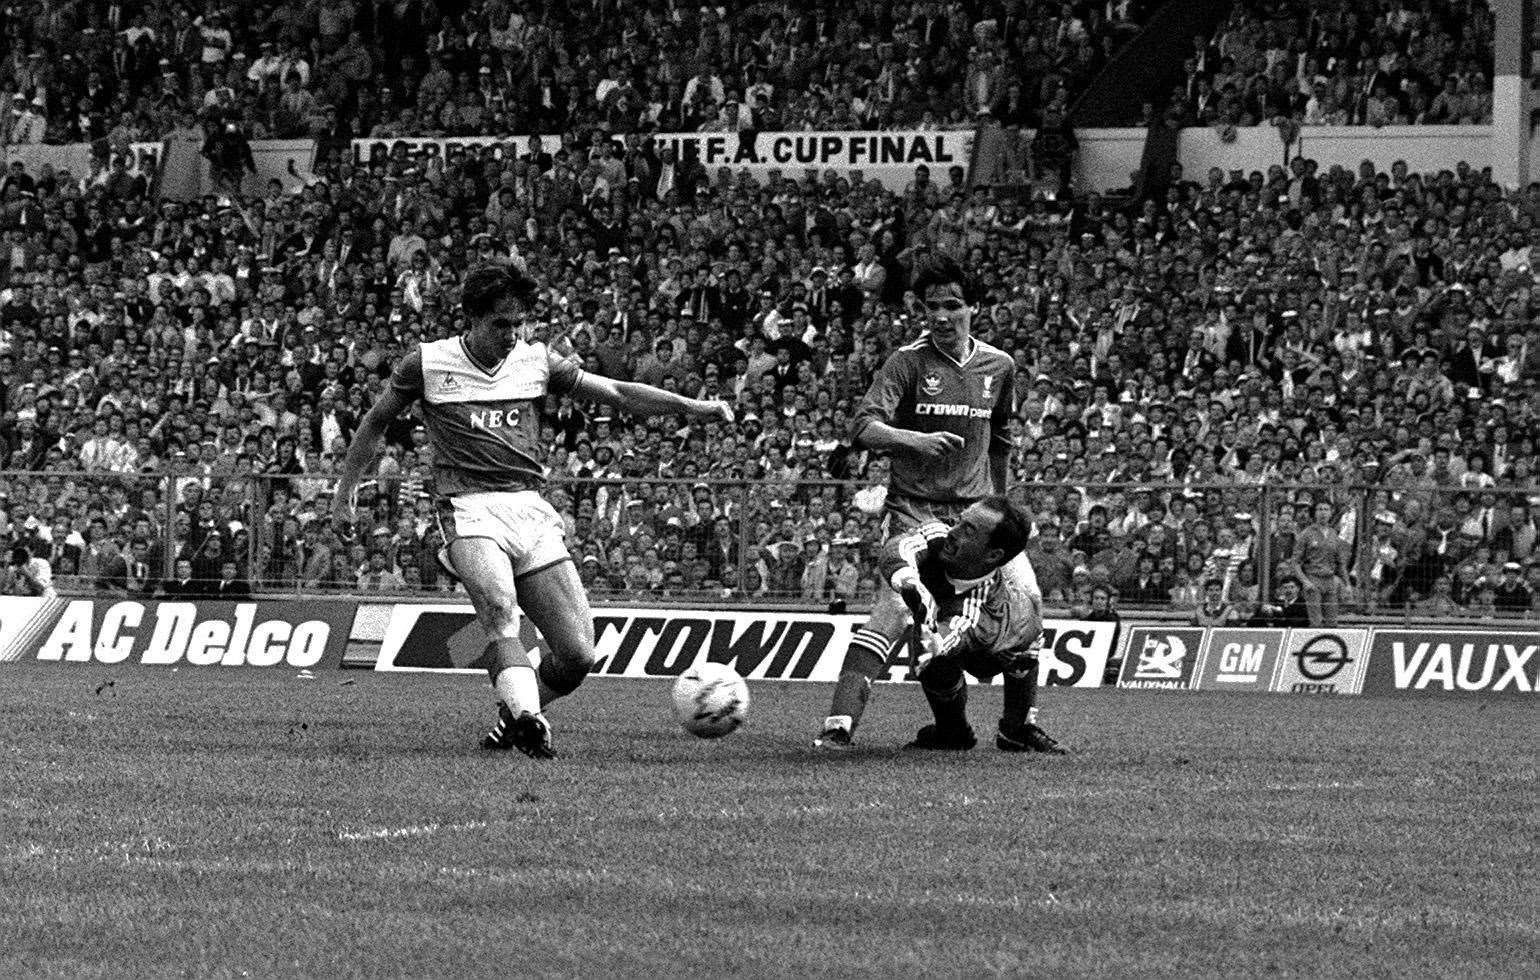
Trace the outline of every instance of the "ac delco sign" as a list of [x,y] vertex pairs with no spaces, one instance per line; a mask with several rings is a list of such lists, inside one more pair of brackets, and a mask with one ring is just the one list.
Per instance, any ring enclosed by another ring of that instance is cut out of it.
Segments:
[[37,652],[37,660],[75,663],[308,668],[339,665],[352,623],[352,608],[325,603],[305,604],[290,602],[159,602],[74,600],[69,602]]
[[1365,694],[1398,693],[1532,694],[1540,691],[1540,639],[1535,632],[1376,629],[1370,641],[1370,656],[1363,688]]

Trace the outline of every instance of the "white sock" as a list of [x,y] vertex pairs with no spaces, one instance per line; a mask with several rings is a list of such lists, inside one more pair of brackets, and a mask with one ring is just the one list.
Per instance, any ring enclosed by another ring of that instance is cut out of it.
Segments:
[[533,667],[526,665],[516,665],[504,668],[498,675],[494,684],[498,700],[507,707],[515,717],[527,711],[537,715],[541,713],[541,708],[536,673]]
[[837,729],[850,733],[853,727],[853,718],[848,715],[828,716],[824,723],[824,730],[827,731]]

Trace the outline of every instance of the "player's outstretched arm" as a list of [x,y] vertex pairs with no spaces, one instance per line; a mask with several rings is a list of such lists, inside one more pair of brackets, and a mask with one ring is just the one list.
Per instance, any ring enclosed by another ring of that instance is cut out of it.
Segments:
[[736,419],[732,405],[720,400],[706,400],[690,398],[642,383],[620,381],[585,372],[577,381],[572,392],[575,397],[601,402],[631,414],[646,416],[665,414],[684,414],[698,417],[713,418],[729,423]]
[[348,523],[352,520],[358,486],[366,470],[374,460],[380,443],[389,424],[412,404],[412,399],[393,385],[387,385],[360,422],[348,449],[332,504],[332,516],[336,520]]

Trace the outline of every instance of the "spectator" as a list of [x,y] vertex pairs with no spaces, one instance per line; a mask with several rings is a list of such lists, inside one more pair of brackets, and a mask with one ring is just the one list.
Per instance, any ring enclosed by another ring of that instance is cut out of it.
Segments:
[[1224,583],[1217,579],[1209,579],[1203,584],[1204,594],[1203,600],[1197,605],[1191,620],[1192,624],[1197,626],[1220,627],[1237,625],[1242,618],[1237,609],[1224,599]]
[[239,577],[237,563],[227,560],[221,562],[219,579],[211,584],[208,595],[213,598],[228,600],[249,599],[252,594],[250,583]]
[[1247,624],[1256,627],[1301,627],[1310,625],[1310,617],[1302,598],[1303,591],[1300,581],[1292,576],[1281,580],[1277,587],[1275,602],[1261,604]]
[[174,567],[174,575],[161,583],[158,591],[161,596],[171,598],[189,598],[198,597],[203,594],[203,583],[195,579],[192,560],[181,558],[176,561]]
[[52,568],[46,559],[33,555],[31,547],[26,544],[16,544],[11,548],[9,564],[0,594],[52,598],[55,594]]

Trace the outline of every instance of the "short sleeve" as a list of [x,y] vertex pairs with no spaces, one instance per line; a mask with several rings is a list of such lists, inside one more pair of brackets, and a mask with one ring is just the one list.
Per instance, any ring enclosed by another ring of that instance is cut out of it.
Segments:
[[548,379],[547,388],[549,392],[560,395],[569,394],[576,388],[583,374],[576,357],[564,357],[547,347]]
[[877,421],[892,425],[896,414],[904,400],[912,394],[914,373],[912,359],[901,352],[896,352],[880,366],[866,395],[858,410],[854,424],[852,435],[857,441],[871,422]]
[[390,376],[389,384],[398,394],[409,401],[419,400],[423,397],[425,386],[422,355],[420,347],[415,347],[397,363]]
[[1013,445],[1010,430],[1010,422],[1016,413],[1016,374],[1014,362],[1007,361],[1001,380],[1000,389],[991,419],[991,431],[992,442],[1003,445],[1008,449]]

